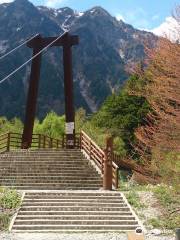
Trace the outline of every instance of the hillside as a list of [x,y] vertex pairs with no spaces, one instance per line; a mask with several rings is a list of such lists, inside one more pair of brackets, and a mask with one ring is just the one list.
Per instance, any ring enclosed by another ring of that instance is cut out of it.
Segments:
[[[69,30],[72,34],[78,34],[80,38],[80,45],[73,48],[74,72],[74,80],[76,108],[83,107],[89,112],[96,111],[109,94],[119,89],[128,77],[128,70],[136,63],[144,58],[144,43],[148,44],[152,47],[157,38],[151,33],[134,29],[132,26],[117,20],[101,7],[95,7],[83,13],[79,13],[69,8],[52,9],[40,6],[36,7],[26,0],[17,0],[11,3],[0,4],[0,55],[2,55],[26,39],[32,36],[36,33],[40,33],[44,36],[57,36],[65,30]],[[41,118],[52,109],[59,113],[64,113],[63,80],[62,57],[60,49],[50,49],[43,58],[39,98],[38,99],[38,112],[37,116]],[[25,101],[28,83],[29,66],[4,83],[0,86],[0,115],[5,115],[10,118],[16,116],[23,118],[24,115]],[[0,80],[31,56],[31,52],[27,47],[23,47],[15,54],[7,58],[0,62]]]

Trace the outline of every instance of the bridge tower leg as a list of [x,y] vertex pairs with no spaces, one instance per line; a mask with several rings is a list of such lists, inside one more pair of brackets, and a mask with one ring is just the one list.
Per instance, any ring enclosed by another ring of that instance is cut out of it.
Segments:
[[64,86],[65,106],[65,118],[66,123],[65,127],[66,135],[66,148],[74,148],[75,146],[75,115],[74,104],[73,87],[72,58],[72,48],[70,36],[68,33],[65,36],[63,48],[64,77]]
[[[25,116],[24,125],[24,127],[22,139],[22,148],[25,149],[29,148],[31,146],[33,130],[35,117],[36,112],[36,108],[38,92],[39,82],[40,75],[41,59],[41,55],[43,54],[40,54],[32,60],[31,71],[29,85],[27,99]],[[34,40],[36,47],[33,48],[33,56],[34,56],[39,52],[41,51],[41,37],[39,34]]]

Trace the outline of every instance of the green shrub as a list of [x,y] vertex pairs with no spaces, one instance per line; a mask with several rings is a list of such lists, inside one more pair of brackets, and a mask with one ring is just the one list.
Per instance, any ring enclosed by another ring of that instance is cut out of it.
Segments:
[[19,207],[20,203],[20,196],[15,189],[11,189],[3,188],[5,189],[1,189],[0,196],[0,206],[5,209],[14,209],[18,207]]

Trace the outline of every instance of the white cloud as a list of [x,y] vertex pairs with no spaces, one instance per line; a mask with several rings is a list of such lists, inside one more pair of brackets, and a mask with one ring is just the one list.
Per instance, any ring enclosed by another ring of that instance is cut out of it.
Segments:
[[46,6],[49,7],[55,7],[62,3],[63,3],[67,0],[47,0],[45,3]]
[[120,14],[118,14],[117,13],[116,18],[119,22],[120,20],[125,21],[124,17]]
[[0,0],[0,4],[5,3],[9,3],[15,1],[13,0]]
[[176,18],[171,17],[167,17],[163,23],[158,27],[151,30],[154,34],[159,36],[166,37],[171,40],[173,41],[180,40],[180,24],[174,19]]

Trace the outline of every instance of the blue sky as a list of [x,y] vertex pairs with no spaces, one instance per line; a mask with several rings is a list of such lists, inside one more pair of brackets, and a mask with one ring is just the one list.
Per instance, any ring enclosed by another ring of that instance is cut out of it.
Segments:
[[131,24],[137,28],[148,29],[152,29],[158,27],[161,23],[165,21],[166,17],[170,16],[174,7],[178,4],[180,4],[180,0],[30,0],[36,4],[45,4],[50,6],[59,7],[68,6],[79,11],[83,11],[88,9],[94,6],[102,6],[107,10],[114,16],[118,16],[123,18],[126,22]]
[[[29,0],[36,5],[48,5],[49,7],[53,7],[57,8],[67,6],[79,11],[84,11],[95,6],[101,6],[110,12],[113,16],[117,16],[137,28],[144,29],[153,29],[165,22],[166,18],[171,15],[172,11],[178,3],[180,5],[180,0]],[[5,2],[5,0],[0,0],[0,2]]]

